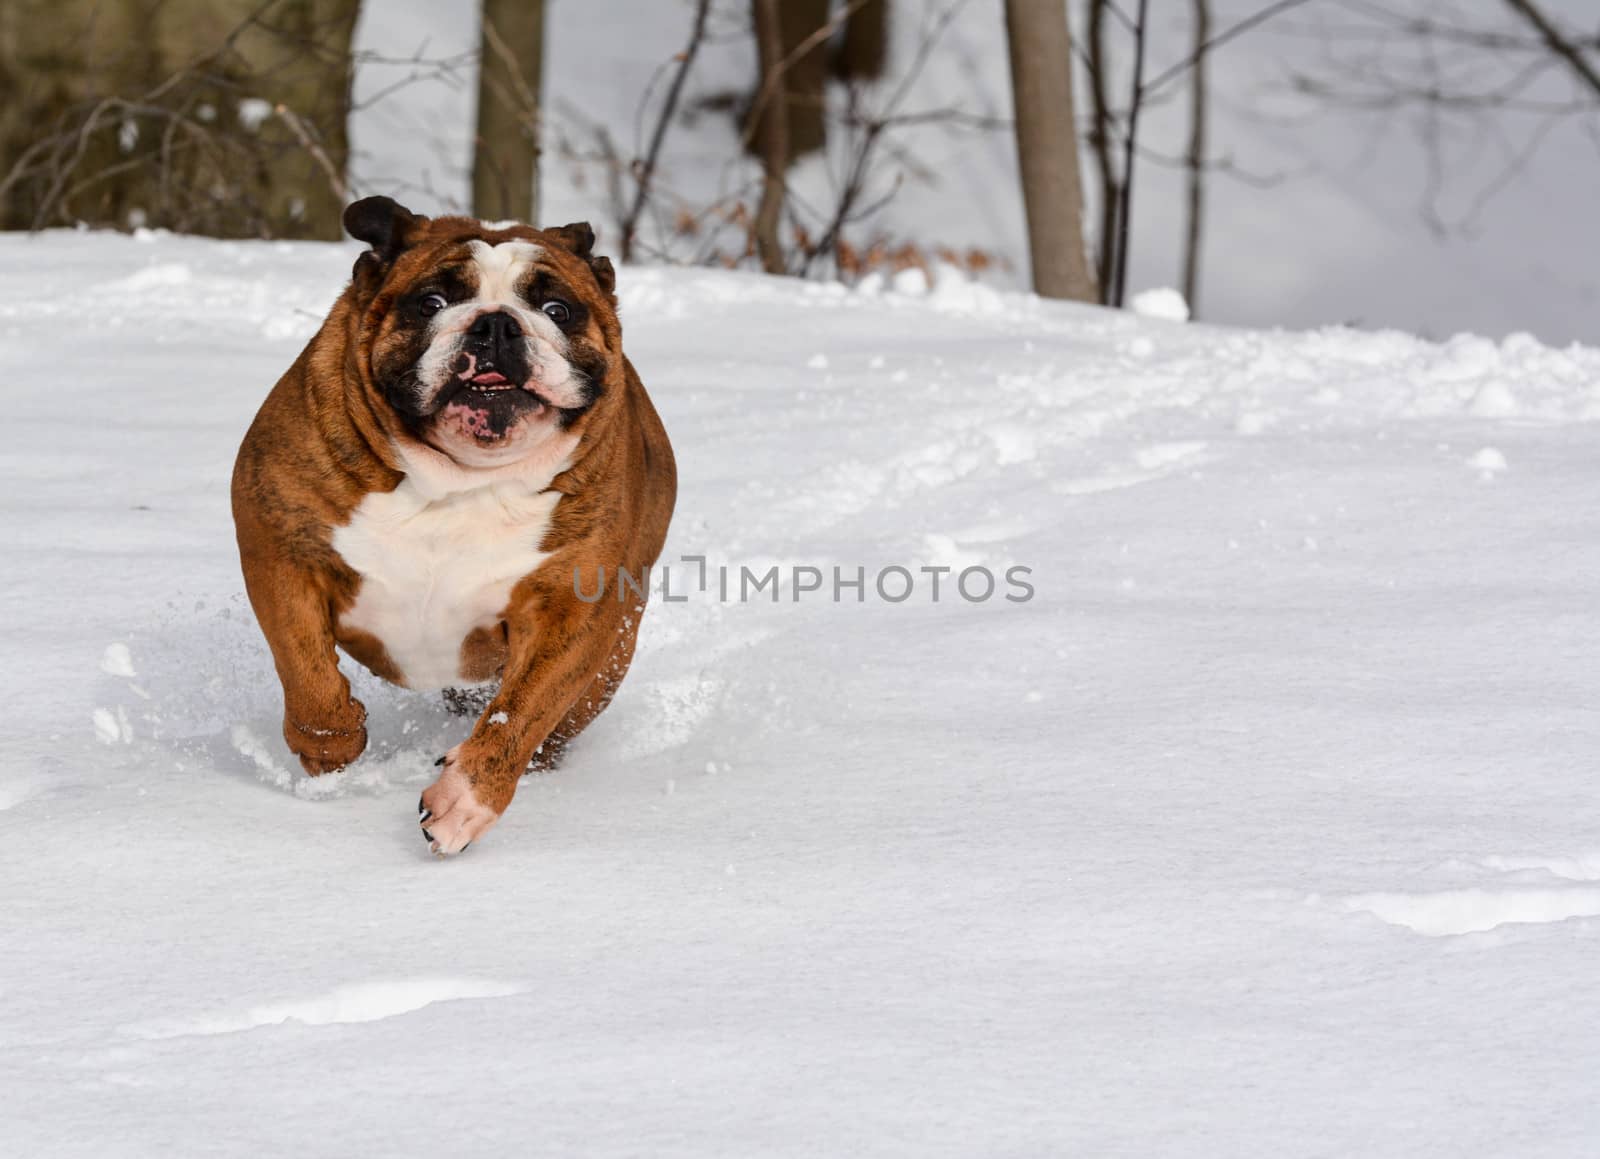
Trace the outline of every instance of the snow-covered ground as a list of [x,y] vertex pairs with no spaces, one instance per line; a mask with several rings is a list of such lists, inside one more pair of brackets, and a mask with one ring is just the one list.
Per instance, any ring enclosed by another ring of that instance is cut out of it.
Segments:
[[[556,773],[530,779],[491,838],[446,864],[428,857],[414,815],[433,757],[465,727],[432,700],[361,680],[374,746],[350,772],[313,782],[296,773],[277,735],[278,689],[240,589],[225,488],[245,423],[336,293],[356,249],[56,234],[0,238],[5,703],[0,809],[12,851],[0,865],[0,1151],[21,1155],[805,1155],[1584,1156],[1599,1139],[1600,715],[1600,351],[1463,337],[1435,346],[1398,334],[1233,332],[1004,296],[945,280],[932,293],[860,292],[713,272],[622,271],[626,342],[676,441],[683,488],[668,552],[730,565],[868,569],[868,597],[655,603],[623,694]],[[1031,601],[932,599],[919,567],[1030,567]],[[914,597],[892,605],[869,587],[892,564],[920,578]]]

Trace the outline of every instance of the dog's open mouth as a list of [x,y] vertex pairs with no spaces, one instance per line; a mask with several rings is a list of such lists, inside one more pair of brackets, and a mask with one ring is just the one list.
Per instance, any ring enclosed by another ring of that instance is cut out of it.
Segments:
[[497,372],[487,371],[463,380],[450,392],[440,413],[441,419],[459,424],[462,429],[480,443],[493,443],[505,438],[519,419],[537,417],[547,410],[547,404],[531,389],[513,383]]

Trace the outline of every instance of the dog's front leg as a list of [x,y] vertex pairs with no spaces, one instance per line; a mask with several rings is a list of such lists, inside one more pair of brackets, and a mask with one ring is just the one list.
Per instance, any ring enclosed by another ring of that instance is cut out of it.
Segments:
[[350,694],[349,683],[339,669],[329,599],[312,578],[298,569],[260,554],[244,553],[243,568],[249,598],[272,654],[284,696],[284,738],[307,772],[315,775],[340,769],[360,756],[367,743],[364,706]]
[[638,615],[624,619],[624,606],[609,598],[590,605],[577,599],[571,587],[549,586],[522,600],[508,614],[510,653],[498,694],[490,702],[470,736],[441,759],[442,773],[419,802],[420,822],[431,849],[440,856],[460,852],[489,829],[507,808],[535,751],[555,729],[581,695],[590,695],[615,654],[631,643]]

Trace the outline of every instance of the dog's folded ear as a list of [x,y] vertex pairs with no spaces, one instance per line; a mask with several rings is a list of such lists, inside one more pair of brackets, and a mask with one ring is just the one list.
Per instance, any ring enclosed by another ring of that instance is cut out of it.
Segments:
[[411,212],[387,196],[372,196],[352,203],[345,209],[342,220],[345,230],[356,239],[366,242],[385,260],[390,260],[406,247],[417,228],[426,223],[427,219]]
[[588,222],[577,222],[545,231],[549,235],[553,236],[562,246],[584,260],[588,265],[602,291],[615,300],[615,270],[609,258],[594,255],[595,232]]
[[412,213],[389,197],[373,196],[356,201],[345,209],[342,220],[345,230],[353,237],[370,245],[372,249],[358,258],[352,276],[357,282],[372,288],[385,270],[414,240],[417,234],[429,219]]
[[596,237],[594,230],[588,222],[576,222],[545,231],[553,236],[566,248],[578,256],[587,259],[591,256]]

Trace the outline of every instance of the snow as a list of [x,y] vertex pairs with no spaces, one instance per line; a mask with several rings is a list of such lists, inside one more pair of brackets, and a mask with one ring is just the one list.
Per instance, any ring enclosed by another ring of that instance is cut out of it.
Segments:
[[257,132],[274,110],[271,102],[258,98],[244,98],[237,103],[237,115],[240,123],[250,132]]
[[1187,322],[1190,317],[1190,309],[1182,294],[1173,288],[1156,288],[1133,294],[1128,303],[1133,313],[1142,317],[1177,322]]
[[1483,472],[1485,476],[1491,476],[1495,473],[1506,470],[1509,465],[1503,453],[1494,447],[1483,447],[1471,458],[1471,465]]
[[[0,801],[13,849],[0,868],[0,1079],[8,1154],[389,1154],[420,1145],[456,1154],[920,1154],[1580,1156],[1600,1133],[1596,755],[1600,750],[1600,520],[1594,453],[1600,350],[1462,337],[1438,345],[1393,332],[1259,332],[1167,323],[996,292],[959,308],[933,287],[881,282],[871,294],[719,271],[621,270],[627,347],[673,433],[683,484],[666,558],[682,602],[653,601],[622,694],[555,773],[529,778],[493,835],[448,864],[427,856],[414,813],[435,758],[465,730],[439,703],[356,674],[373,746],[348,772],[311,781],[278,738],[279,689],[240,589],[226,481],[244,425],[336,295],[357,248],[55,233],[0,239],[0,366],[5,370],[6,702]],[[718,603],[716,576],[779,566],[782,598]],[[935,601],[924,568],[993,572],[992,599],[962,598],[949,572]],[[899,566],[917,582],[903,603],[880,599],[873,578]],[[1011,567],[1028,567],[1033,599],[1005,600]],[[835,569],[866,584],[834,603]],[[825,576],[814,593],[789,579],[802,566]]]
[[137,675],[132,665],[131,655],[126,645],[121,643],[112,643],[106,647],[101,664],[102,671],[113,676],[132,678]]

